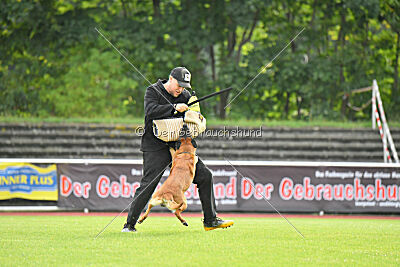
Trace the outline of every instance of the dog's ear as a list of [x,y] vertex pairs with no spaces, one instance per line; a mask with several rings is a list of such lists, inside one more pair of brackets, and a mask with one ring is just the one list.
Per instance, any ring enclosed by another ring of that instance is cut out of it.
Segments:
[[195,140],[193,139],[192,138],[191,142],[194,148],[197,148],[197,144]]
[[180,147],[181,145],[181,141],[179,139],[178,141],[176,141],[175,148],[176,152]]

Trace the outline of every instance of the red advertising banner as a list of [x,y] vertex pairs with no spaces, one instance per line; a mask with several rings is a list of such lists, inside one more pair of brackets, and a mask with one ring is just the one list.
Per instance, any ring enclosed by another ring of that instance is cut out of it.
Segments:
[[[241,163],[234,167],[220,163],[206,164],[212,171],[214,179],[214,192],[218,211],[268,212],[274,211],[266,200],[270,201],[277,209],[283,212],[347,212],[358,213],[367,212],[400,213],[400,167],[340,166],[315,166],[261,165]],[[121,210],[129,205],[141,179],[142,169],[142,164],[58,164],[57,168],[59,180],[59,206],[74,208],[87,208],[91,210]],[[185,195],[188,201],[188,211],[200,211],[201,208],[197,186],[193,183]],[[169,172],[167,169],[159,185],[168,177]],[[158,211],[166,208],[157,207]]]

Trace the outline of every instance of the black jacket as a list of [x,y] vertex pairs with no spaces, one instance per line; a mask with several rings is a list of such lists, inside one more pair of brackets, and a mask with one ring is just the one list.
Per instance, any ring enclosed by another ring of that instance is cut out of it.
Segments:
[[[174,116],[175,109],[173,107],[170,103],[174,104],[183,103],[187,104],[191,95],[185,88],[183,91],[178,97],[174,97],[167,92],[163,85],[168,80],[158,80],[157,83],[153,84],[146,89],[144,100],[145,122],[145,126],[144,133],[141,140],[141,146],[140,150],[144,152],[149,151],[157,151],[165,148],[169,144],[159,139],[154,135],[153,130],[152,121],[155,119],[161,119],[170,118]],[[166,100],[167,98],[169,102]]]

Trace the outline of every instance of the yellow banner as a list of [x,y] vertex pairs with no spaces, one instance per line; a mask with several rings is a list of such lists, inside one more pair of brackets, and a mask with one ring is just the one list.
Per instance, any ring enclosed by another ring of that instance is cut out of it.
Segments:
[[55,163],[44,168],[27,163],[0,163],[0,200],[16,198],[20,198],[32,200],[41,200],[58,201],[57,171]]

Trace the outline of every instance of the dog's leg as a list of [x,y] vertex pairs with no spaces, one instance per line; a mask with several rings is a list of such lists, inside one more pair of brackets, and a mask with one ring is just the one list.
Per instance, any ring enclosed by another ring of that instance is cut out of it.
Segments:
[[181,213],[180,209],[177,209],[174,214],[175,214],[175,215],[181,222],[184,226],[188,226],[187,222],[185,221],[181,215]]
[[183,202],[182,206],[178,209],[182,212],[187,209],[187,200],[183,192],[182,195]]
[[182,213],[185,209],[186,211],[187,205],[187,201],[186,196],[185,198],[183,191],[182,193],[182,203],[180,207],[176,210],[174,214],[176,215],[176,216],[181,222],[184,226],[188,226],[187,222],[185,221],[181,215],[181,211]]
[[150,201],[148,207],[148,208],[144,214],[142,215],[138,221],[139,224],[141,224],[148,216],[152,207],[159,205],[163,203],[162,199],[158,197],[153,197]]
[[148,208],[144,214],[139,218],[138,223],[140,224],[147,218],[149,214],[151,209],[153,206],[152,204],[149,204]]

